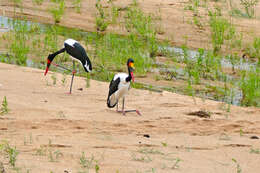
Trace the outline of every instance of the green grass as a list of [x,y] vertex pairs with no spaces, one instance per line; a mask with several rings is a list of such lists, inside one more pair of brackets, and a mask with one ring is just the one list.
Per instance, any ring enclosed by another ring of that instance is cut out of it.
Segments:
[[44,0],[33,0],[33,4],[34,3],[37,5],[42,5],[42,4]]
[[241,101],[241,104],[245,106],[253,106],[260,107],[260,72],[259,68],[255,68],[257,69],[251,69],[250,71],[246,72],[247,71],[242,72],[242,75],[240,83],[240,87],[242,91],[243,95],[243,97]]
[[0,115],[2,115],[6,114],[10,111],[8,107],[8,103],[6,97],[7,96],[4,96],[1,107],[0,111]]
[[236,165],[236,172],[238,173],[242,173],[242,170],[240,165],[237,161],[236,159],[232,158],[232,160]]
[[56,23],[60,23],[60,21],[64,13],[65,9],[65,1],[63,0],[59,0],[55,1],[52,1],[58,4],[53,6],[55,7],[50,8],[49,10],[53,17],[56,25]]
[[[148,49],[149,56],[153,58],[154,57],[155,57],[158,51],[158,42],[156,38],[156,27],[153,22],[152,19],[153,16],[149,14],[144,14],[141,9],[140,10],[137,6],[133,6],[130,8],[128,8],[126,13],[125,20],[125,27],[130,33],[131,38],[133,41],[137,40],[136,36],[137,37],[143,40],[143,42]],[[142,45],[138,44],[136,44],[140,46]]]
[[107,14],[105,14],[104,8],[101,3],[101,0],[97,0],[96,3],[96,8],[98,12],[97,16],[96,17],[96,29],[99,33],[99,31],[102,32],[106,30],[109,24],[109,22],[107,18]]
[[211,34],[213,49],[215,54],[217,54],[221,49],[223,45],[226,40],[230,40],[234,38],[235,36],[235,27],[226,19],[221,16],[221,12],[220,11],[216,9],[215,11],[209,11],[210,21],[209,21],[211,29]]
[[229,12],[231,16],[237,17],[250,18],[248,15],[241,10],[236,8],[232,8],[230,12]]
[[46,156],[47,152],[47,148],[41,145],[40,148],[37,148],[36,151],[35,155],[40,156]]
[[7,141],[5,143],[4,141],[1,145],[0,143],[0,151],[3,151],[6,156],[7,156],[9,160],[9,164],[14,168],[15,168],[17,159],[17,157],[19,153],[16,148],[17,147],[11,147]]
[[139,153],[146,154],[156,154],[163,155],[165,154],[160,151],[153,148],[149,149],[151,148],[142,148],[138,150]]
[[90,87],[90,76],[91,75],[87,74],[85,80],[86,84],[85,87],[88,88]]
[[182,160],[180,158],[176,158],[176,160],[172,167],[172,169],[178,169],[180,167],[179,164]]
[[94,156],[93,154],[92,156],[88,158],[84,152],[82,152],[80,157],[79,160],[79,164],[80,164],[82,169],[83,169],[82,173],[85,172],[89,172],[90,169],[94,169],[96,173],[98,173],[100,169],[99,162],[101,160],[97,160]]
[[250,153],[259,154],[260,154],[260,150],[259,149],[255,149],[251,148],[250,151]]
[[66,82],[67,82],[66,77],[66,73],[63,73],[62,80],[61,78],[62,86],[65,86]]
[[53,81],[53,85],[56,85],[57,81],[57,78],[55,74],[54,73],[51,77],[52,81]]
[[26,41],[30,40],[27,34],[29,32],[29,28],[27,22],[25,21],[17,20],[13,20],[12,23],[14,30],[13,35],[10,35],[9,38],[12,42],[9,48],[9,50],[11,54],[11,58],[13,58],[16,64],[21,65],[26,65],[27,56],[29,52],[29,48],[27,44],[26,46]]
[[135,64],[136,72],[139,73],[144,73],[148,71],[151,66],[151,62],[152,62],[149,56],[145,56],[145,51],[146,53],[147,48],[138,46],[142,44],[142,40],[139,40],[138,37],[131,35],[126,38],[121,38],[114,34],[107,34],[97,39],[96,41],[96,45],[95,56],[99,58],[100,65],[105,67],[109,70],[116,71],[121,71],[126,69],[126,62],[128,58],[132,58],[135,60]]
[[82,4],[81,0],[74,0],[73,3],[75,9],[77,13],[81,13],[81,10]]
[[133,152],[131,156],[133,161],[135,161],[147,163],[152,161],[151,157],[147,154],[146,154],[139,156],[138,156],[134,153]]
[[249,57],[253,59],[258,60],[258,65],[260,65],[260,49],[259,51],[260,47],[260,37],[255,37],[252,43],[247,45],[247,46],[245,50],[245,54],[249,56]]
[[251,18],[255,16],[255,8],[259,1],[260,0],[240,0],[240,4],[243,6],[246,13],[249,18]]
[[62,152],[58,150],[54,151],[50,149],[49,148],[49,152],[48,157],[50,162],[58,162],[58,159],[61,157],[63,157],[63,153]]

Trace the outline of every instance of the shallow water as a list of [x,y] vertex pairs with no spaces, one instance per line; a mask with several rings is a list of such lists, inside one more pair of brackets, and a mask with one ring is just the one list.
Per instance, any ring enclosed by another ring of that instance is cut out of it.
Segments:
[[[233,66],[229,59],[223,58],[222,57],[221,63],[222,67],[226,68],[230,68],[234,67],[234,69],[245,70],[249,70],[252,68],[256,68],[256,63],[246,62],[241,58],[241,60],[234,65]],[[233,96],[227,96],[217,99],[219,100],[228,102],[236,105],[240,105],[240,103],[242,96],[242,92],[237,88],[233,88]],[[158,67],[160,68],[155,68],[150,71],[155,72],[168,72],[166,71],[175,72],[177,75],[176,79],[183,79],[183,80],[187,79],[186,74],[186,73],[183,68],[172,68]],[[0,16],[0,26],[1,24],[0,32],[5,32],[9,31],[13,29],[13,25],[12,24],[13,19],[11,18]],[[184,52],[182,48],[174,47],[160,47],[163,49],[167,49],[167,50],[172,52],[175,54],[180,55],[177,57],[183,60],[184,58]],[[26,59],[26,66],[31,67],[44,69],[46,65],[39,63],[37,63],[30,59]],[[191,50],[187,50],[188,55],[188,59],[196,61],[199,54],[198,51]],[[40,30],[44,32],[45,29],[51,25],[42,24],[28,21],[22,21],[25,22],[29,26],[33,24],[35,24],[39,26]],[[5,56],[4,52],[0,53],[0,60],[6,62],[9,58]],[[206,98],[212,99],[213,97],[212,93],[207,93]],[[83,36],[88,34],[88,32],[80,31],[80,34]],[[232,81],[233,77],[229,75],[227,75],[227,80]],[[54,68],[57,70],[55,71],[64,72],[64,70],[59,68]],[[148,55],[143,55],[146,56]]]
[[[246,70],[248,71],[253,68],[254,69],[256,68],[257,64],[258,63],[247,62],[245,61],[241,58],[239,61],[234,64],[234,69],[239,70]],[[179,54],[181,59],[184,59],[184,53],[182,48],[174,47],[167,47],[166,49],[170,50],[168,51],[172,51],[176,54]],[[224,68],[232,68],[233,66],[230,60],[227,59],[223,57],[222,59],[221,57],[221,66]],[[188,55],[188,58],[195,61],[199,55],[199,51],[189,50],[187,51]]]
[[[227,68],[232,68],[234,65],[234,69],[245,70],[249,70],[256,67],[257,63],[247,62],[246,62],[241,58],[239,62],[236,62],[233,66],[229,59],[223,58],[222,57],[221,62],[222,67]],[[11,23],[13,20],[14,19],[10,18],[4,16],[0,16],[0,32],[6,32],[12,29],[13,29],[13,27]],[[183,50],[182,48],[174,47],[166,47],[169,51],[173,51],[175,54],[179,54],[180,55],[179,58],[184,58],[183,53],[184,55]],[[187,51],[188,55],[188,59],[189,58],[193,60],[196,60],[199,54],[198,51],[190,50]],[[38,23],[29,21],[25,21],[27,24],[29,26],[33,24],[35,24],[39,25],[42,30],[43,30],[50,25],[42,24]],[[89,33],[85,32],[81,31],[82,35],[87,34]],[[146,56],[145,54],[144,56]],[[165,50],[165,47],[164,48]]]
[[0,16],[0,32],[5,32],[9,31],[11,26],[8,24],[8,18],[6,17]]

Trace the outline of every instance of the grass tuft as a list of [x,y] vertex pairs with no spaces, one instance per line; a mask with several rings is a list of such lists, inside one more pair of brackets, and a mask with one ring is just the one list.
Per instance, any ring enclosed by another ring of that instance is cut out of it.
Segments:
[[8,107],[8,103],[5,95],[2,102],[2,105],[0,111],[0,115],[2,115],[6,114],[10,111]]

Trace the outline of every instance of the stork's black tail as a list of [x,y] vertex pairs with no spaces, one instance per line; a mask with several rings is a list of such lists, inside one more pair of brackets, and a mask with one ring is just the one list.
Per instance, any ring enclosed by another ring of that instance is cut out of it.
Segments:
[[[116,106],[118,102],[119,101],[115,100],[114,96],[112,95],[113,96],[109,95],[108,94],[107,103],[108,108],[112,108]],[[112,97],[114,98],[111,98]]]

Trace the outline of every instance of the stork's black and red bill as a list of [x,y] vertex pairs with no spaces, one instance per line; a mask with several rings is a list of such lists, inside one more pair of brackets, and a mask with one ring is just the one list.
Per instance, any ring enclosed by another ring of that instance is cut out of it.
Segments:
[[45,75],[46,75],[48,71],[51,64],[51,63],[55,57],[57,55],[64,52],[65,50],[65,48],[63,48],[58,51],[52,54],[49,54],[48,58],[47,59],[47,66],[45,71]]
[[45,76],[48,72],[51,62],[48,58],[47,61],[47,66],[44,74]]
[[134,77],[133,72],[130,72],[132,80],[133,83],[134,81]]

